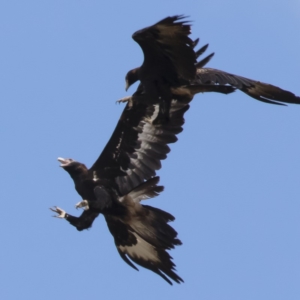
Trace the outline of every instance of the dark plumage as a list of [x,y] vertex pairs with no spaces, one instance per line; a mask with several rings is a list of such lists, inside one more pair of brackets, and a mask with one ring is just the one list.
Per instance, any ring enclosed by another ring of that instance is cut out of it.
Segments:
[[[187,82],[194,79],[196,74],[196,54],[194,50],[195,42],[189,37],[190,31],[190,26],[187,22],[182,20],[185,16],[168,17],[151,26],[135,32],[132,37],[140,46],[144,55],[144,62],[140,67],[129,71],[126,76],[126,91],[130,85],[139,80],[142,86],[142,90],[149,95],[152,99],[159,100],[160,104],[160,114],[168,119],[169,106],[172,99],[171,87],[176,88],[183,84],[182,80]],[[137,92],[141,91],[141,86]]]
[[201,68],[197,68],[197,74],[195,80],[192,82],[197,85],[202,84],[206,85],[210,84],[216,87],[225,86],[231,86],[242,91],[251,97],[257,100],[267,103],[281,105],[287,105],[283,103],[300,104],[300,97],[290,92],[273,85],[249,79],[241,76],[231,74],[220,70],[208,68],[203,68],[199,67]]
[[82,200],[77,206],[85,209],[79,218],[71,215],[57,207],[52,208],[57,217],[65,219],[80,231],[91,227],[98,214],[103,214],[109,229],[114,238],[117,249],[122,259],[132,267],[136,269],[132,261],[158,274],[170,284],[172,280],[178,283],[183,281],[175,272],[175,266],[170,255],[167,251],[181,244],[176,232],[168,223],[175,219],[171,214],[151,206],[141,205],[140,201],[154,197],[163,191],[163,187],[158,185],[159,180],[155,172],[161,168],[161,160],[165,159],[170,150],[168,144],[177,142],[177,134],[181,132],[184,121],[184,114],[189,108],[189,104],[196,93],[203,92],[218,92],[227,94],[239,89],[256,99],[270,103],[299,103],[300,99],[293,94],[276,87],[213,69],[203,68],[213,55],[211,54],[197,63],[196,59],[207,50],[207,44],[196,52],[194,49],[199,40],[192,41],[188,36],[190,32],[190,25],[181,20],[183,16],[176,16],[167,18],[134,34],[133,38],[139,43],[144,53],[145,59],[141,67],[128,72],[126,79],[128,86],[139,79],[141,83],[134,95],[126,98],[127,104],[110,139],[99,157],[90,169],[75,160],[58,158],[62,167],[69,173]]
[[[154,91],[153,84],[158,81],[161,90],[171,91],[171,88],[177,88],[181,86],[190,85],[197,86],[197,91],[208,92],[217,92],[226,94],[238,89],[255,99],[266,103],[282,105],[286,103],[300,104],[300,98],[292,93],[275,86],[228,73],[220,70],[208,68],[203,68],[213,56],[214,52],[198,62],[194,61],[207,50],[208,44],[197,51],[193,50],[200,40],[198,39],[192,42],[188,35],[190,32],[190,26],[184,22],[175,22],[183,18],[182,16],[175,16],[164,19],[152,26],[139,31],[132,36],[140,45],[144,53],[145,59],[143,65],[139,68],[134,69],[128,72],[126,76],[126,90],[139,79],[141,83],[136,93],[149,92]],[[158,67],[150,68],[151,64],[155,57],[161,55],[158,62],[164,66],[171,66],[168,72],[162,72],[160,76]],[[185,28],[185,35],[181,35],[174,39],[174,43],[168,46],[170,33],[180,28],[178,24]],[[181,68],[179,69],[172,59],[173,57],[177,58]],[[179,52],[185,48],[186,52]],[[165,97],[167,100],[173,97]],[[181,46],[186,42],[185,47]],[[183,53],[181,58],[180,53]],[[229,87],[233,88],[230,91]],[[145,72],[147,76],[143,75]],[[136,39],[137,35],[139,39]]]
[[180,85],[180,79],[191,80],[195,77],[196,71],[196,55],[194,51],[195,42],[189,38],[191,28],[187,21],[181,21],[185,16],[173,16],[164,19],[151,26],[135,32],[132,37],[140,46],[144,54],[144,61],[141,67],[129,71],[126,76],[126,84],[128,88],[135,81],[139,80],[143,83],[145,91],[152,96],[155,92],[159,92],[160,85],[166,85],[173,86]]
[[[57,213],[57,217],[64,218],[80,231],[91,227],[94,220],[101,212],[104,216],[109,229],[113,236],[119,253],[123,260],[131,266],[136,269],[132,261],[158,274],[172,285],[171,279],[178,283],[183,281],[175,272],[175,265],[167,251],[181,244],[176,232],[167,222],[175,220],[171,214],[151,206],[141,205],[140,201],[154,197],[163,191],[163,187],[158,185],[159,179],[156,175],[156,170],[161,169],[161,160],[165,159],[170,149],[168,145],[177,141],[176,135],[181,132],[184,121],[184,113],[188,110],[191,99],[179,96],[171,101],[169,119],[168,124],[162,124],[159,119],[159,107],[157,103],[150,104],[147,94],[139,95],[139,99],[134,97],[130,98],[110,139],[99,157],[90,169],[81,163],[70,159],[59,158],[62,167],[69,173],[75,184],[75,188],[83,200],[76,206],[86,208],[80,217],[75,217],[56,207],[51,209]],[[140,101],[143,96],[145,101]],[[158,121],[157,125],[154,120]]]

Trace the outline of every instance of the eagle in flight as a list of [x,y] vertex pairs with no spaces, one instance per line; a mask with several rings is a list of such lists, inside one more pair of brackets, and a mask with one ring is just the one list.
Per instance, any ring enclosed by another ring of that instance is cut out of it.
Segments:
[[300,98],[278,87],[231,74],[218,70],[204,67],[212,57],[213,53],[198,61],[199,57],[204,53],[208,44],[195,51],[199,39],[193,40],[189,37],[191,26],[181,15],[166,18],[155,24],[134,33],[133,38],[140,46],[144,54],[144,61],[141,67],[129,71],[126,76],[126,89],[136,81],[141,81],[136,91],[132,96],[121,99],[126,105],[112,135],[101,154],[89,169],[83,164],[72,159],[58,158],[62,168],[69,173],[74,182],[76,190],[83,200],[75,205],[84,209],[79,217],[73,216],[56,206],[50,209],[56,213],[55,217],[63,218],[80,231],[90,228],[99,214],[103,214],[109,230],[113,236],[117,250],[124,261],[136,270],[135,263],[158,274],[170,284],[183,282],[182,278],[176,274],[175,265],[168,251],[181,244],[176,231],[168,224],[175,218],[169,213],[141,202],[157,196],[163,191],[163,186],[159,185],[159,178],[155,172],[161,168],[161,160],[165,160],[170,150],[169,145],[177,141],[177,136],[182,130],[185,112],[189,109],[189,105],[195,94],[202,92],[216,92],[229,94],[238,89],[258,100],[272,104],[300,103]]

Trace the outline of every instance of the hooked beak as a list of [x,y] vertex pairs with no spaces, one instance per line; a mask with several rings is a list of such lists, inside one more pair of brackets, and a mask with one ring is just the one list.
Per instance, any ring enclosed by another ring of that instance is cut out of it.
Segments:
[[60,157],[59,156],[57,160],[61,163],[60,167],[63,167],[67,165],[74,160],[70,159],[65,159]]
[[129,88],[130,87],[129,84],[128,80],[124,81],[126,82],[125,87],[125,88],[126,93]]

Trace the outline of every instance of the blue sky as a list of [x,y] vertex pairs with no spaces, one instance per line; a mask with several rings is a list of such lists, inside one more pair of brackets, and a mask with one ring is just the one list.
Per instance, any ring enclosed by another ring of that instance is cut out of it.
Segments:
[[126,94],[124,78],[127,71],[141,64],[143,57],[139,47],[131,38],[132,33],[169,15],[186,14],[193,21],[192,38],[200,37],[200,45],[210,43],[207,53],[216,52],[208,66],[276,85],[300,95],[300,39],[300,5],[298,0],[276,1],[221,1],[106,1],[12,1],[2,0],[0,6],[0,77],[1,193],[2,209],[1,213],[0,298],[5,299],[141,299],[238,299],[300,299],[300,200],[300,136],[300,106],[282,107],[261,103],[239,92],[229,96],[210,94],[196,96],[187,114],[185,127],[159,174],[166,191],[147,203],[172,213],[177,218],[173,224],[184,244],[172,251],[179,275],[185,280],[185,284],[170,286],[154,273],[140,268],[140,272],[134,271],[121,260],[103,218],[99,217],[90,231],[79,232],[63,220],[53,219],[48,207],[56,205],[75,215],[80,214],[73,206],[80,200],[67,173],[62,170],[56,160],[58,156],[71,157],[91,167],[107,142],[124,106],[115,104],[116,100],[134,92],[135,85]]

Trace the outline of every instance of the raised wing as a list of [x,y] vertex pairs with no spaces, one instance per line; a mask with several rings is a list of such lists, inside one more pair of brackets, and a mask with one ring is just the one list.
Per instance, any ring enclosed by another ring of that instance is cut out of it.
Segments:
[[153,74],[153,76],[161,76],[166,78],[171,81],[175,78],[182,78],[187,80],[194,79],[196,72],[195,64],[196,62],[196,57],[193,47],[194,49],[195,44],[193,40],[188,37],[191,32],[191,27],[186,21],[182,21],[185,17],[182,15],[176,15],[178,16],[168,17],[151,26],[135,32],[132,37],[138,43],[142,49],[144,54],[144,62],[141,68],[147,68],[144,73],[149,73],[154,70],[153,65],[160,67],[160,74]]
[[182,126],[184,123],[184,113],[188,110],[191,99],[182,96],[180,100],[172,100],[170,111],[170,118],[168,124],[158,124],[157,119],[160,105],[148,103],[141,95],[137,101],[133,96],[126,106],[116,127],[109,141],[100,156],[89,171],[97,177],[115,181],[116,187],[122,195],[125,195],[134,188],[146,180],[154,176],[157,170],[161,168],[161,160],[165,159],[170,150],[168,144],[178,141],[176,135],[182,131]]

